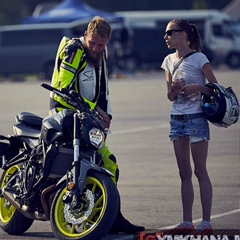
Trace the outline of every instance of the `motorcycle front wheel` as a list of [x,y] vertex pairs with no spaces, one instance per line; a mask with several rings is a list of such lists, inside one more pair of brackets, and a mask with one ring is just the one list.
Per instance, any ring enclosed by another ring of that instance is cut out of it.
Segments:
[[50,218],[52,229],[54,234],[57,239],[64,240],[80,239],[83,240],[100,240],[108,233],[116,218],[119,208],[120,200],[118,191],[115,184],[110,177],[105,174],[97,172],[91,172],[87,177],[84,193],[81,200],[86,204],[81,204],[81,207],[77,208],[70,208],[69,205],[63,202],[63,198],[67,192],[66,184],[62,185],[55,196],[51,207]]
[[[0,226],[3,231],[11,235],[20,235],[26,231],[30,228],[34,220],[28,218],[24,216],[19,212],[17,210],[8,200],[4,199],[2,195],[0,197]],[[1,177],[0,184],[0,188],[3,189],[3,188],[11,179],[16,173],[19,169],[20,168],[16,165],[8,169],[3,172]]]

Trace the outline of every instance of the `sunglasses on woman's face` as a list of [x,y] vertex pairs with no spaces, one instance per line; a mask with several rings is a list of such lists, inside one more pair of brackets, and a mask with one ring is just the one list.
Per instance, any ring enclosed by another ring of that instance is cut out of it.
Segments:
[[171,36],[173,32],[182,32],[185,30],[178,30],[172,29],[167,31],[166,30],[165,35],[170,36]]

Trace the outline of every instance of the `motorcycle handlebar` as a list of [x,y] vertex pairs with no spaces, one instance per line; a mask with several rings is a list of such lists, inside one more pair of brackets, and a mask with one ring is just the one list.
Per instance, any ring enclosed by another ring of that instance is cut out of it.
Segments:
[[72,99],[70,96],[70,92],[65,89],[63,89],[59,90],[53,87],[52,86],[45,83],[41,83],[41,86],[46,89],[53,92],[58,95],[60,96],[70,103]]
[[87,110],[86,105],[87,105],[82,99],[79,94],[75,94],[77,93],[71,90],[65,89],[63,89],[59,90],[53,87],[52,86],[45,83],[41,83],[41,86],[46,89],[53,92],[61,97],[71,105],[74,107],[79,107],[80,110]]
[[63,95],[64,94],[69,95],[70,93],[70,91],[66,89],[63,89],[59,90],[53,87],[52,86],[45,83],[41,83],[41,86],[46,89],[50,91],[57,93],[55,94],[59,94]]
[[41,83],[41,86],[46,89],[53,92],[54,93],[61,97],[69,104],[82,112],[90,112],[94,113],[95,116],[99,115],[99,113],[96,109],[92,111],[89,105],[89,104],[84,101],[83,97],[74,91],[73,90],[65,89],[61,89],[59,90],[45,83]]
[[46,89],[50,91],[56,90],[56,89],[49,85],[45,83],[41,83],[41,86]]

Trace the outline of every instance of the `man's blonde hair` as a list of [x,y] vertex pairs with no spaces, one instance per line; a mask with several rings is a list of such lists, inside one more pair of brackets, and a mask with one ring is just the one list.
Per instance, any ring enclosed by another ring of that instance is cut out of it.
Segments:
[[91,32],[99,34],[102,38],[106,38],[107,37],[109,39],[111,35],[112,30],[110,25],[108,21],[103,18],[99,16],[96,16],[89,22],[87,30],[88,33]]

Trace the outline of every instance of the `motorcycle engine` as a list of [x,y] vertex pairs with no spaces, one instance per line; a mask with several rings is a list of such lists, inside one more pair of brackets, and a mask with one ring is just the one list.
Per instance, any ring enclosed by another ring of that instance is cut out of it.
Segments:
[[24,193],[25,197],[29,197],[32,193],[32,189],[40,182],[43,176],[43,169],[42,165],[43,153],[42,145],[38,145],[32,152],[30,158],[30,159],[27,163],[24,170]]

